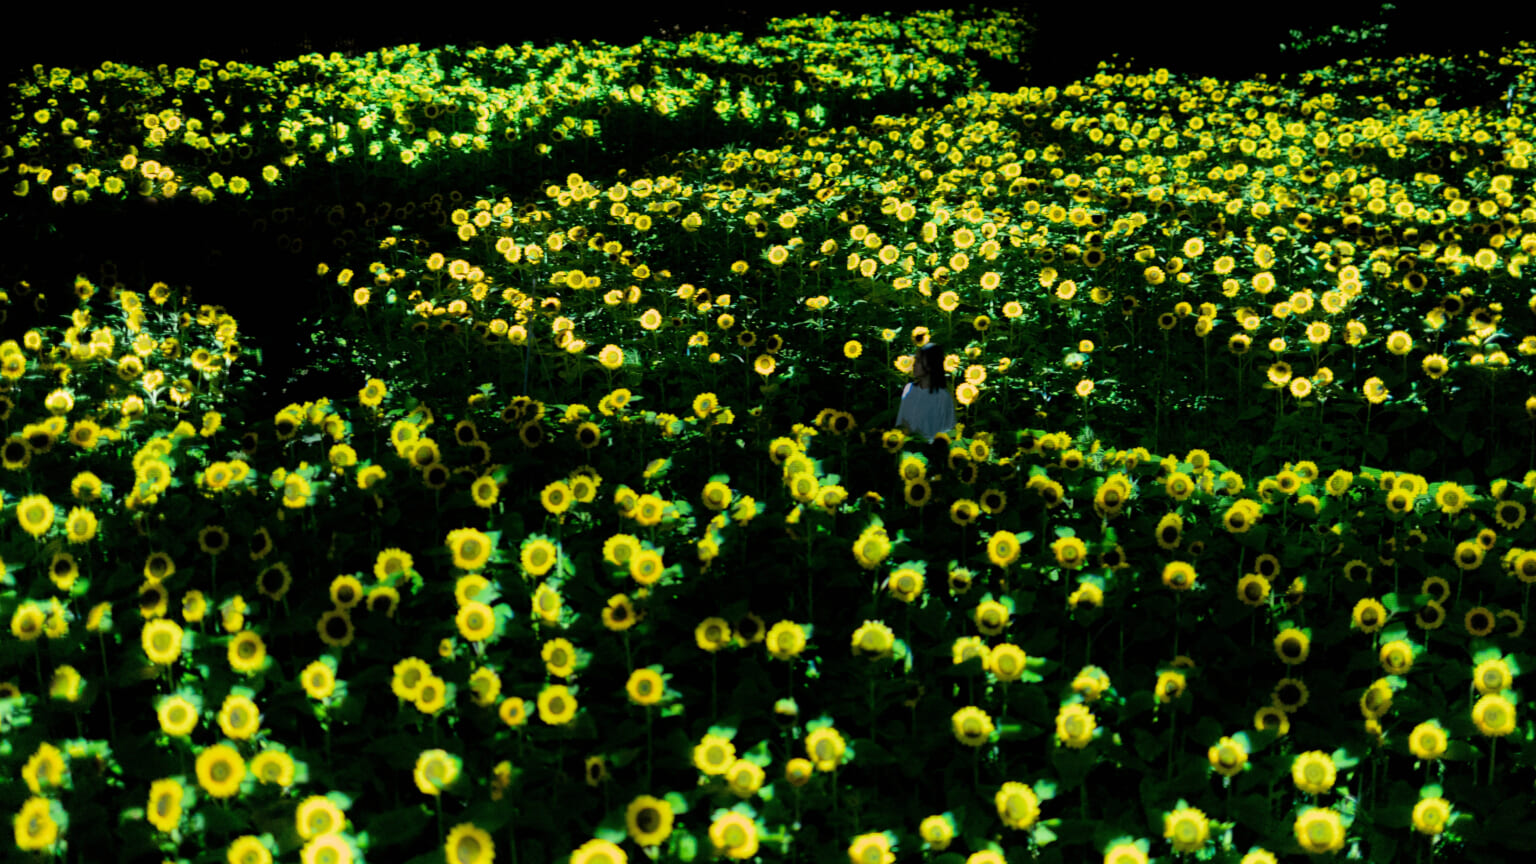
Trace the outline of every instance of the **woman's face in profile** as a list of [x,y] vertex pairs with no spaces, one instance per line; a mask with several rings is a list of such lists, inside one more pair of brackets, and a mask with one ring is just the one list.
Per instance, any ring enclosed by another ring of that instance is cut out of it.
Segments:
[[924,377],[927,372],[923,356],[923,352],[919,351],[914,354],[912,366],[912,373],[914,377],[920,379]]

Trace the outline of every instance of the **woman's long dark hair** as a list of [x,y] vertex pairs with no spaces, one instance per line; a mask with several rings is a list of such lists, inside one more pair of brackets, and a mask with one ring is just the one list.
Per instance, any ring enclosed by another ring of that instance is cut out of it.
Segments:
[[918,349],[928,373],[930,385],[928,388],[929,392],[947,391],[948,387],[948,374],[944,367],[944,361],[945,355],[942,347],[934,343],[928,343]]

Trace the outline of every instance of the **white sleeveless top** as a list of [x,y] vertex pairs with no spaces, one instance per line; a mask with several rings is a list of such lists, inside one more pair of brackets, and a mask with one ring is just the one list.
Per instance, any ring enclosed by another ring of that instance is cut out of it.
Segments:
[[906,426],[916,433],[923,436],[931,443],[939,433],[953,430],[956,420],[952,395],[946,390],[930,391],[909,382],[903,392],[901,404],[895,423],[897,427]]

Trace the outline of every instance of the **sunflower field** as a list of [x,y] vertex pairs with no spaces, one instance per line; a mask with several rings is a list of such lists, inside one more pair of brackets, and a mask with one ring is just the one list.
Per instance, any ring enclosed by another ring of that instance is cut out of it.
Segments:
[[[305,275],[253,295],[101,259],[60,280],[48,255],[11,250],[0,290],[0,764],[6,862],[614,864],[719,860],[835,864],[1062,862],[1499,861],[1535,845],[1536,722],[1522,699],[1536,546],[1536,295],[1522,270],[1536,246],[1536,46],[1477,56],[1349,60],[1277,81],[1193,79],[1123,63],[1062,87],[992,90],[978,64],[1026,62],[1033,26],[1010,12],[776,18],[760,39],[713,33],[619,45],[398,46],[255,66],[44,68],[9,84],[0,133],[0,228],[90,246],[73,224],[130,225],[170,212],[256,236]],[[959,422],[932,443],[892,427],[916,346],[941,344]],[[269,353],[298,339],[331,390],[289,402]],[[1455,106],[1446,70],[1510,81],[1501,104]]]

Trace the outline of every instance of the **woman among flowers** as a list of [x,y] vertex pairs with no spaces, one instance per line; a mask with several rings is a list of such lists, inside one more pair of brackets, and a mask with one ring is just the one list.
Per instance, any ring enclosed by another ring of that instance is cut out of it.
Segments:
[[948,388],[948,376],[944,368],[944,354],[942,349],[934,344],[923,345],[914,355],[911,370],[915,380],[903,390],[901,405],[894,424],[924,437],[930,444],[940,433],[952,430],[956,422],[953,397]]

